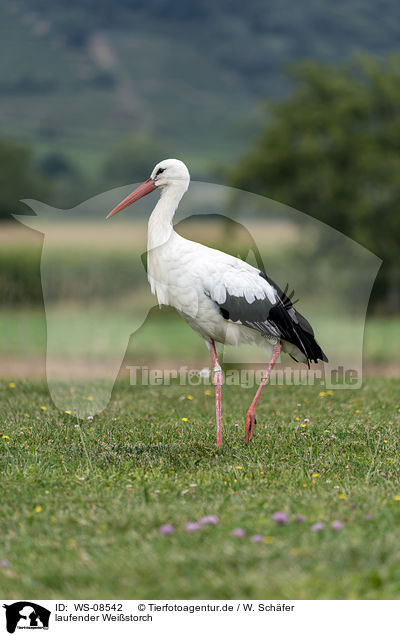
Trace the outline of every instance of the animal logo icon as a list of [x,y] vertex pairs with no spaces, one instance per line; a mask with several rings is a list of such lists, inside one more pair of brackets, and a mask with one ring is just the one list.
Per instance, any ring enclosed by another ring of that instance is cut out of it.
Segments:
[[20,601],[9,605],[5,604],[3,606],[6,611],[6,628],[9,634],[13,634],[17,628],[30,629],[48,629],[51,612],[47,609],[31,601]]

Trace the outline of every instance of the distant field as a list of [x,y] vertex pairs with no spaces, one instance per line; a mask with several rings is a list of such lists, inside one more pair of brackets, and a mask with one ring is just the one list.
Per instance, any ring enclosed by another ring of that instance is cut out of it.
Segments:
[[[248,448],[243,442],[243,424],[250,392],[224,387],[222,450],[215,452],[214,398],[199,387],[182,387],[134,388],[119,383],[108,411],[92,420],[80,421],[51,407],[45,383],[16,382],[15,388],[4,382],[0,385],[2,408],[0,455],[2,479],[0,582],[4,598],[144,598],[397,599],[400,594],[400,554],[398,548],[400,514],[399,381],[369,379],[361,391],[338,391],[320,396],[317,387],[268,387],[260,404],[255,440]],[[206,515],[217,515],[219,524],[189,533],[184,526]],[[279,511],[287,515],[288,525],[277,525],[270,516]],[[166,537],[158,534],[162,524],[171,524],[176,532]],[[235,538],[232,533],[237,527],[245,531],[245,538]]]
[[[98,221],[87,221],[68,223],[61,222],[52,224],[46,223],[46,228],[51,235],[51,249],[67,248],[72,246],[77,249],[81,248],[95,250],[113,249],[124,250],[128,248],[136,251],[145,250],[147,242],[147,217],[137,222],[130,220],[128,222],[106,223],[104,218]],[[257,243],[260,247],[270,244],[289,244],[298,239],[299,231],[296,227],[285,222],[274,221],[273,223],[251,219],[246,221],[246,228],[252,237],[256,237]],[[0,228],[0,237],[3,244],[8,250],[21,247],[40,248],[43,237],[40,233],[36,232],[21,224],[11,223],[1,223]],[[224,239],[226,229],[223,224],[208,224],[200,221],[190,220],[190,224],[186,225],[187,238],[201,242],[208,243],[219,238]],[[240,233],[236,233],[232,240],[236,246],[242,244]]]
[[[108,359],[119,355],[121,333],[127,334],[126,343],[128,347],[126,355],[127,363],[160,365],[175,364],[209,365],[209,356],[203,341],[174,311],[153,309],[143,326],[128,339],[135,323],[134,316],[126,306],[102,311],[101,315],[93,308],[77,315],[75,309],[68,307],[60,307],[57,322],[57,340],[52,351],[54,358],[59,358],[61,367],[62,362],[75,360],[78,376],[80,361],[91,361],[95,365],[88,368],[101,375],[102,365],[106,365]],[[43,377],[46,346],[46,331],[44,310],[25,309],[0,312],[0,330],[3,335],[0,351],[0,377]],[[372,317],[367,320],[364,335],[364,370],[367,374],[397,377],[400,373],[400,368],[396,343],[400,341],[400,319],[378,318]],[[355,342],[364,325],[349,318],[345,325],[341,326],[340,339],[334,339],[336,322],[317,321],[318,340],[328,350],[334,346],[336,355],[340,353],[344,359],[349,359],[358,352]],[[93,329],[94,321],[97,325],[100,319],[104,321],[104,335]],[[266,357],[262,350],[254,350],[253,359],[261,361]],[[86,375],[84,362],[80,374]]]

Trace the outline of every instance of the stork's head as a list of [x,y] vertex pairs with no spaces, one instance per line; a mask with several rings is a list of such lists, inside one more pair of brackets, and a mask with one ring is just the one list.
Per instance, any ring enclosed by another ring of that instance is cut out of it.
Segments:
[[151,174],[151,178],[154,181],[155,187],[162,187],[167,186],[175,182],[185,182],[188,186],[190,179],[189,172],[185,164],[181,161],[177,159],[165,159],[157,164],[154,168]]
[[149,179],[144,182],[122,201],[108,214],[107,219],[152,191],[156,188],[168,189],[173,187],[178,188],[183,194],[188,188],[190,180],[189,172],[185,164],[181,161],[177,159],[165,159],[157,164],[154,168]]

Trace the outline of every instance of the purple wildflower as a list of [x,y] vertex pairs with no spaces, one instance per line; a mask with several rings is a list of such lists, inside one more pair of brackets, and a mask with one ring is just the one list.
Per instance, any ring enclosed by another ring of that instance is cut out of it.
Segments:
[[325,524],[321,522],[318,522],[314,524],[311,529],[312,529],[313,532],[317,532],[323,530],[325,526]]
[[263,539],[262,535],[258,534],[256,534],[251,537],[251,542],[254,543],[262,543]]
[[159,529],[159,534],[162,535],[169,535],[173,533],[174,531],[174,529],[172,525],[168,524],[163,524]]
[[191,532],[193,532],[201,529],[201,527],[200,523],[194,522],[188,522],[186,525],[186,531]]
[[245,530],[244,530],[240,528],[237,528],[233,530],[232,535],[236,538],[242,538],[244,537],[246,533]]
[[1,560],[0,563],[0,568],[6,568],[10,567],[10,563],[6,560]]
[[339,520],[334,520],[331,525],[331,527],[335,530],[339,531],[340,530],[343,528],[343,523]]
[[368,521],[372,519],[372,515],[371,514],[367,514],[364,516],[364,520]]
[[278,524],[281,525],[285,525],[288,523],[288,519],[287,515],[283,512],[282,511],[278,511],[272,515],[272,519]]
[[208,515],[199,519],[198,523],[202,525],[208,525],[206,524],[213,525],[217,525],[219,522],[219,520],[217,516],[213,515]]
[[297,514],[296,521],[299,523],[303,523],[306,519],[305,515],[301,514],[299,514],[298,516]]

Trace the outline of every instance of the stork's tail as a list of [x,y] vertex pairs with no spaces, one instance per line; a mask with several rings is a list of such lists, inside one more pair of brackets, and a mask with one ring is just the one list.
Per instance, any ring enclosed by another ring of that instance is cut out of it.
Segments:
[[297,346],[304,353],[309,367],[311,361],[316,363],[320,360],[328,363],[328,359],[327,357],[315,339],[313,332],[303,328],[304,327],[299,324],[294,327],[294,331],[297,337]]

